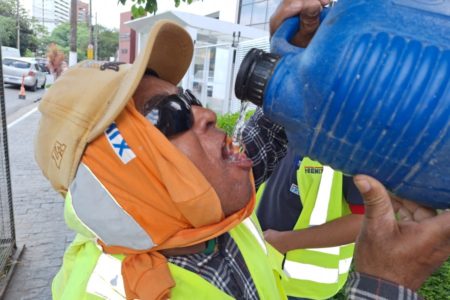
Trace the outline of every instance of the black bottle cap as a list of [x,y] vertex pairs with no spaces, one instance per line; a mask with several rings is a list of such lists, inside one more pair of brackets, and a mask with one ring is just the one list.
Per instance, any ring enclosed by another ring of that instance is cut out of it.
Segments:
[[246,55],[242,62],[237,75],[235,85],[235,93],[237,98],[241,100],[247,100],[258,106],[262,106],[264,93],[267,84],[280,57],[280,56],[260,50],[261,49],[252,48]]

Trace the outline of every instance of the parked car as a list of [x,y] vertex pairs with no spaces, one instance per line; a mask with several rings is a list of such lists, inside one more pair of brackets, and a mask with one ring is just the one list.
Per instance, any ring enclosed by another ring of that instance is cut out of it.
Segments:
[[46,75],[45,70],[41,68],[41,67],[35,59],[31,58],[19,57],[21,58],[13,57],[7,57],[2,59],[3,69],[3,79],[4,83],[16,85],[22,85],[22,77],[24,74],[24,86],[34,91],[38,88],[44,88],[46,84]]
[[48,60],[44,58],[35,58],[35,60],[36,60],[38,64],[45,73],[50,74],[50,69],[49,71],[47,64],[48,66]]

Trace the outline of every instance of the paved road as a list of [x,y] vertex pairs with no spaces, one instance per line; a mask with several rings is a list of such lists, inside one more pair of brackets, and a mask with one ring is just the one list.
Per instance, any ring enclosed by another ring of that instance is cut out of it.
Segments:
[[[8,123],[12,121],[10,120],[19,117],[23,114],[23,109],[28,106],[32,105],[33,103],[37,101],[41,98],[45,91],[44,89],[39,89],[34,92],[25,90],[25,94],[26,98],[23,100],[18,98],[20,91],[20,87],[12,85],[6,84],[5,87],[5,103],[7,119]],[[48,75],[47,78],[47,83],[50,84],[53,82],[52,76]]]
[[15,95],[19,90],[7,89],[6,93],[8,98],[6,102],[8,129],[9,150],[14,212],[17,242],[19,247],[25,244],[25,249],[20,259],[4,296],[5,300],[29,300],[33,299],[44,300],[51,299],[51,281],[61,264],[64,250],[73,238],[73,234],[65,226],[63,216],[63,201],[61,196],[54,192],[47,181],[42,175],[34,160],[34,152],[33,141],[40,115],[36,108],[39,103],[34,103],[33,97],[40,97],[44,91],[33,93],[27,91],[26,105],[17,105]]

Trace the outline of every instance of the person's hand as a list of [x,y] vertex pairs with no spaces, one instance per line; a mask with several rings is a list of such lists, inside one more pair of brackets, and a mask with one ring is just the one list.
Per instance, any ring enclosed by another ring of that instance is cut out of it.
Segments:
[[414,202],[403,199],[398,197],[394,195],[391,195],[391,199],[397,218],[402,221],[421,221],[427,218],[431,218],[437,214],[436,211],[430,208],[422,206]]
[[330,0],[283,0],[279,5],[276,10],[270,18],[270,35],[272,36],[279,27],[287,18],[298,15],[301,19],[300,28],[291,41],[291,43],[300,47],[306,47],[314,35],[320,24],[320,13],[324,5],[330,4]]
[[356,271],[397,283],[413,290],[417,290],[422,284],[441,264],[447,260],[450,254],[450,212],[446,212],[436,215],[433,211],[402,200],[398,198],[394,199],[394,206],[399,209],[400,221],[396,220],[394,209],[390,196],[382,184],[369,176],[357,175],[353,180],[364,198],[365,214],[362,228],[356,243],[355,256],[355,267]]
[[270,229],[264,231],[264,239],[282,254],[285,254],[290,249],[287,249],[286,240],[285,236],[286,232],[278,231]]

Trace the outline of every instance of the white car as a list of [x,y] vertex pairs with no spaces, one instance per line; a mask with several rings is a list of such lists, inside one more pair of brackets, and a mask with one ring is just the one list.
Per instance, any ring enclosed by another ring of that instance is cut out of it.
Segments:
[[22,85],[22,77],[24,80],[24,86],[34,91],[38,88],[44,88],[46,84],[46,74],[44,69],[40,66],[36,60],[32,58],[19,57],[6,57],[2,59],[3,71],[3,81],[5,84]]

